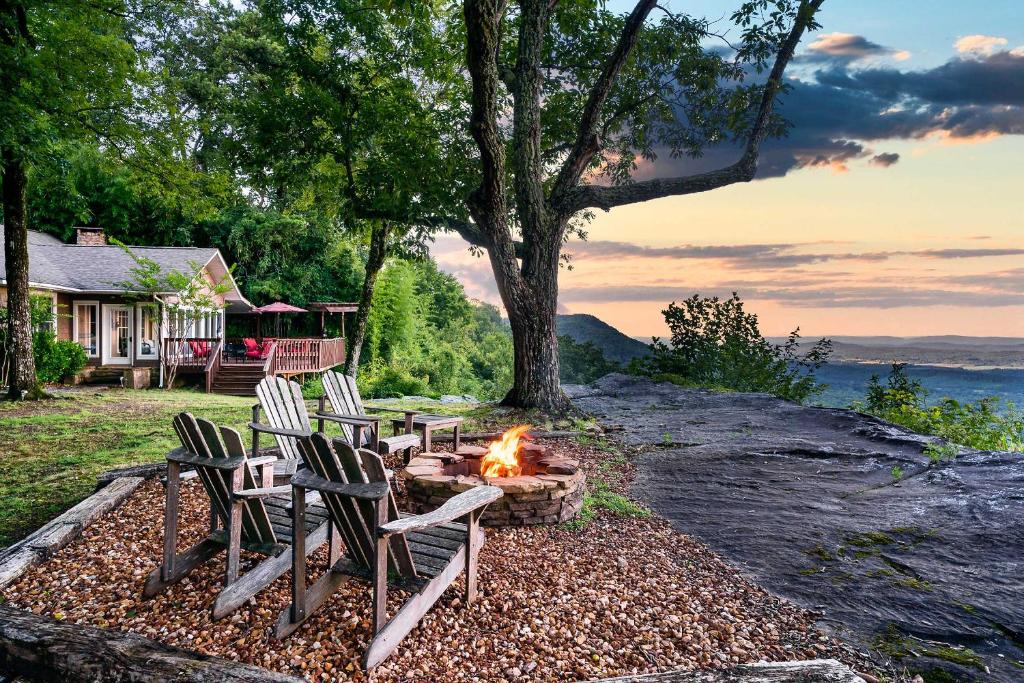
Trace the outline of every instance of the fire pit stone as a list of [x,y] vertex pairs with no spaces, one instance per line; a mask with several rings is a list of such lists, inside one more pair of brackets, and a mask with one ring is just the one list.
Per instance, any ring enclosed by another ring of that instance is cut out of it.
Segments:
[[488,484],[501,488],[505,496],[490,505],[480,520],[482,524],[490,526],[552,524],[568,521],[579,512],[583,501],[585,477],[577,461],[559,456],[546,446],[530,442],[520,443],[516,451],[519,473],[514,476],[480,476],[481,462],[489,449],[471,445],[462,445],[456,453],[425,453],[414,459],[399,474],[405,481],[414,512],[421,513],[436,509],[450,497],[474,487]]

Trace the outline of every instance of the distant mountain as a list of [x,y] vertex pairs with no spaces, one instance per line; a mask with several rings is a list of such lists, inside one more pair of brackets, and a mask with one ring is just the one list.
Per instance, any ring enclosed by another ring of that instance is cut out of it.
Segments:
[[591,342],[601,350],[606,358],[621,363],[627,363],[634,358],[645,356],[650,352],[647,345],[621,332],[593,315],[585,314],[557,315],[558,334],[568,336],[578,343]]

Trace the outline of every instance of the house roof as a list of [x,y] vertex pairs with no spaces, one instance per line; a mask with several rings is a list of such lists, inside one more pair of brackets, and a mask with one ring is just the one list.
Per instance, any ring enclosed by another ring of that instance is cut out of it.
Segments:
[[[45,289],[89,293],[111,293],[126,291],[122,283],[134,280],[132,269],[137,265],[134,259],[119,246],[66,244],[51,235],[29,230],[29,281],[31,286]],[[136,256],[151,259],[165,272],[173,270],[184,273],[212,266],[216,276],[228,270],[219,250],[212,248],[180,247],[129,247]],[[247,302],[228,274],[232,290],[226,297],[229,301]],[[6,284],[6,266],[3,250],[0,250],[0,283]],[[4,228],[0,225],[0,239]]]

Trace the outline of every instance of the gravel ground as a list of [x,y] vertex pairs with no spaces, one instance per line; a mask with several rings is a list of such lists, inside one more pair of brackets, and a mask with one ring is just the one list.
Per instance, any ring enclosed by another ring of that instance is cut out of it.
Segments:
[[[560,528],[491,529],[480,559],[480,599],[467,608],[461,601],[461,580],[449,589],[397,651],[374,672],[375,681],[492,680],[577,680],[686,668],[719,668],[746,662],[836,657],[862,672],[872,668],[860,655],[813,628],[814,616],[756,587],[695,540],[674,531],[666,521],[655,517],[623,517],[602,509],[583,531]],[[290,600],[287,574],[229,617],[211,623],[208,610],[220,586],[223,564],[211,561],[155,600],[143,602],[139,597],[145,576],[157,564],[161,548],[163,499],[160,483],[150,480],[122,506],[88,528],[83,537],[33,569],[1,594],[11,605],[73,622],[134,632],[172,645],[320,680],[363,680],[359,661],[370,634],[370,587],[355,579],[344,586],[294,635],[281,643],[268,637],[275,618]],[[604,479],[612,490],[625,491],[633,472],[627,460],[602,444],[581,445],[563,441],[552,444],[579,459],[593,481]],[[192,481],[184,486],[180,547],[195,543],[205,531],[208,505],[202,488]],[[324,569],[325,551],[316,553],[311,569],[317,575]],[[392,593],[388,611],[393,614],[405,596]]]

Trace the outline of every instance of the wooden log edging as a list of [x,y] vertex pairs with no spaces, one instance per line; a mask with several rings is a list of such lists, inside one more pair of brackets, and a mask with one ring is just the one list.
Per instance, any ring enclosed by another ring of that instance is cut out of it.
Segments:
[[65,623],[6,606],[0,606],[0,672],[23,675],[35,679],[73,683],[145,681],[149,683],[211,683],[215,682],[302,683],[300,679],[253,666],[187,651],[153,641],[136,634]]
[[741,665],[722,671],[688,670],[603,679],[596,683],[864,683],[864,679],[835,659],[820,659],[800,661]]
[[119,505],[146,480],[141,477],[121,477],[52,520],[25,538],[0,552],[0,589],[6,587],[23,574],[29,567],[48,558],[80,536],[83,530],[99,517]]

